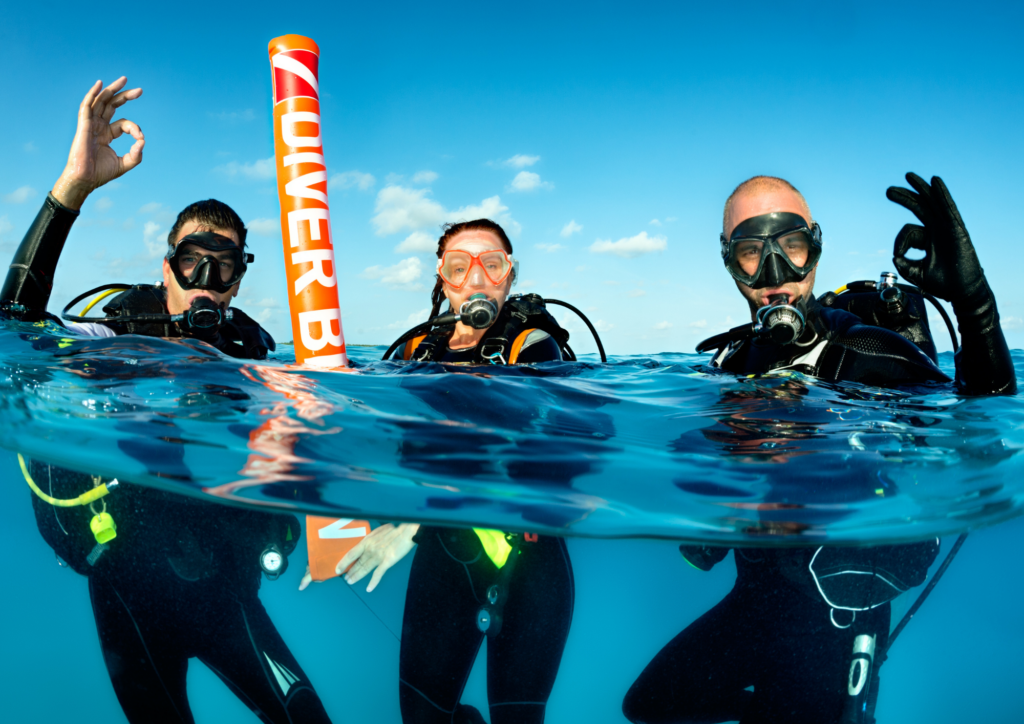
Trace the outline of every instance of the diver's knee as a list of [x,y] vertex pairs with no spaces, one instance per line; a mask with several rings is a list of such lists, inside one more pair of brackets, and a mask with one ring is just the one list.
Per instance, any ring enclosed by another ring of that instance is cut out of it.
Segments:
[[454,711],[444,709],[432,701],[420,690],[400,679],[399,690],[399,698],[402,720],[405,724],[452,724]]

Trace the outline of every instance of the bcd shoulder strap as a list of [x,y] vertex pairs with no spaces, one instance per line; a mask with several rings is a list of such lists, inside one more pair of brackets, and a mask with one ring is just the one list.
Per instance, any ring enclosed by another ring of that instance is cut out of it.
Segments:
[[[103,312],[110,317],[143,315],[148,314],[168,314],[166,306],[166,290],[155,285],[139,284],[116,296],[103,307]],[[178,326],[170,322],[144,322],[127,321],[120,323],[105,323],[119,334],[136,334],[157,337],[178,337],[182,336]]]
[[[497,320],[487,331],[477,347],[474,362],[481,364],[515,364],[530,332],[539,330],[549,334],[561,348],[568,342],[569,332],[562,328],[546,308],[540,295],[531,294],[507,299]],[[421,337],[415,337],[402,347],[402,359],[418,361],[440,361],[447,352],[449,341],[454,333],[455,325],[447,325]]]

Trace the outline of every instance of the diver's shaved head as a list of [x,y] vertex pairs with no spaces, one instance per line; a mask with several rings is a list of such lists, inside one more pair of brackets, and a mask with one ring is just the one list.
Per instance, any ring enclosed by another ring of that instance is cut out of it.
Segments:
[[810,226],[813,221],[809,207],[803,195],[788,181],[774,176],[759,175],[751,178],[737,186],[725,203],[723,214],[723,232],[728,238],[739,223],[749,218],[766,213],[779,212],[797,213],[805,219]]

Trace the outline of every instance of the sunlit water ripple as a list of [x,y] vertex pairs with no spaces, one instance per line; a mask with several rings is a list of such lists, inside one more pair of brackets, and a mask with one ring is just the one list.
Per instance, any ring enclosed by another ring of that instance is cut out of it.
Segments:
[[[705,355],[614,356],[607,366],[590,361],[511,368],[445,368],[437,364],[379,363],[382,347],[349,348],[358,369],[348,373],[291,369],[292,349],[287,346],[262,364],[231,361],[201,343],[137,337],[106,339],[67,337],[58,327],[5,323],[0,328],[0,445],[58,465],[190,494],[345,517],[441,522],[592,537],[640,536],[782,545],[818,541],[894,541],[954,533],[1019,515],[1024,497],[1022,397],[959,398],[950,385],[897,390],[827,384],[799,375],[742,379],[709,371]],[[1024,369],[1024,352],[1013,352],[1019,376]],[[952,375],[952,355],[943,354],[940,363]]]

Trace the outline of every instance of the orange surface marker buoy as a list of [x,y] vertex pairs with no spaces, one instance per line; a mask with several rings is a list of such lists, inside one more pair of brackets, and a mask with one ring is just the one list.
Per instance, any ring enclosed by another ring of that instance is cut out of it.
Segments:
[[[273,121],[276,167],[281,213],[281,223],[296,363],[321,368],[339,368],[348,366],[337,287],[337,275],[327,193],[327,174],[323,145],[319,96],[319,47],[312,39],[297,35],[284,35],[269,42],[273,89]],[[335,567],[342,556],[370,532],[367,521],[306,516],[306,534],[310,572],[314,580],[322,581],[335,576]],[[289,468],[289,454],[294,446],[293,440],[285,454],[271,455],[272,460]],[[269,427],[254,434],[271,437],[280,443],[279,435]],[[277,475],[288,475],[288,470],[266,470]]]
[[281,222],[296,363],[321,368],[335,368],[348,366],[337,289],[337,277],[327,193],[327,174],[322,140],[318,74],[319,48],[313,40],[300,35],[286,35],[271,40],[269,47],[273,86],[273,122],[277,179],[281,211]]
[[363,539],[371,531],[368,522],[363,520],[340,519],[312,516],[307,516],[306,521],[307,546],[309,550],[309,573],[314,581],[323,581],[336,576],[336,566],[343,556]]

